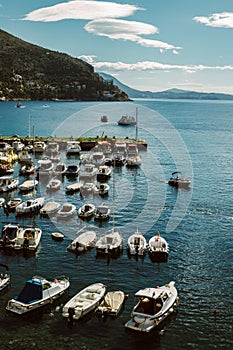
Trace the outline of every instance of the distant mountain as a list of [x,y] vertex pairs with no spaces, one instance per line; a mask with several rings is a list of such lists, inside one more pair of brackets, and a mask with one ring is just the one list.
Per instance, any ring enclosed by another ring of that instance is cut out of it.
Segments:
[[112,79],[114,84],[115,84],[127,94],[130,99],[139,98],[162,99],[182,99],[205,100],[233,100],[233,95],[221,93],[209,93],[185,90],[178,89],[174,88],[159,92],[143,91],[131,88],[126,85],[122,83],[114,77],[108,74],[101,72],[98,73],[105,79],[111,80]]
[[66,99],[79,100],[128,100],[128,96],[111,82],[105,80],[98,74],[94,72],[93,66],[79,59],[70,56],[66,54],[53,51],[24,41],[0,29],[0,100],[4,101],[7,100],[26,99],[37,100]]

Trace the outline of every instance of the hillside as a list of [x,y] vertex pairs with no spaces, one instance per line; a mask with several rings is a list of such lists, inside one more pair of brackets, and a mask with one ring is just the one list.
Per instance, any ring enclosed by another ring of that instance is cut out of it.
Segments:
[[40,100],[63,99],[86,100],[128,100],[128,96],[117,87],[113,83],[112,79],[106,81],[98,74],[94,72],[94,68],[89,64],[79,59],[70,56],[66,54],[53,51],[26,42],[0,29],[0,101],[22,99]]
[[132,99],[137,98],[163,99],[181,99],[204,100],[233,100],[233,95],[221,93],[210,93],[193,91],[177,89],[173,88],[168,90],[159,92],[143,91],[134,89],[122,83],[111,75],[101,72],[98,73],[105,79],[113,79],[113,83],[117,85],[121,89],[125,91],[128,96]]

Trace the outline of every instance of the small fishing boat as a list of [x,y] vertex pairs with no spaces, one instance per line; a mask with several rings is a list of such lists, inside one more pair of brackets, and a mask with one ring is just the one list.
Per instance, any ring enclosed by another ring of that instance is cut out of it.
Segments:
[[97,242],[96,243],[96,249],[97,255],[107,255],[111,256],[118,255],[122,252],[123,246],[123,240],[121,235],[119,231],[115,231],[113,228],[110,232],[105,235],[101,236]]
[[158,229],[158,234],[155,236],[151,237],[148,243],[149,253],[150,257],[155,260],[159,260],[166,261],[168,256],[169,247],[167,242],[164,238],[160,236],[160,232]]
[[7,224],[3,225],[0,239],[0,247],[3,248],[13,248],[18,235],[22,230],[22,227],[17,223],[5,223]]
[[116,317],[119,313],[121,310],[125,300],[125,293],[119,290],[117,291],[109,291],[104,297],[104,298],[96,310],[96,313],[103,316],[107,316],[107,315]]
[[20,167],[19,174],[19,175],[24,176],[28,176],[32,174],[34,174],[35,170],[35,166],[32,164],[24,164]]
[[65,175],[68,177],[77,177],[79,173],[80,169],[77,165],[68,165],[67,168]]
[[20,198],[14,198],[10,200],[9,200],[6,205],[6,209],[9,211],[15,211],[16,207],[20,204],[22,203],[22,199]]
[[118,125],[128,126],[129,125],[136,125],[136,121],[135,117],[131,116],[130,117],[127,113],[126,115],[124,115],[119,119],[117,123],[118,123]]
[[54,173],[57,176],[61,176],[65,175],[66,171],[67,171],[67,167],[65,163],[59,163],[55,166]]
[[95,184],[90,182],[85,182],[80,188],[80,193],[82,197],[87,197],[85,196],[93,195],[98,193],[98,190]]
[[79,253],[86,251],[94,247],[95,246],[96,238],[96,232],[92,230],[86,230],[85,228],[85,231],[78,235],[67,248],[67,250],[72,252]]
[[146,254],[147,244],[145,237],[140,233],[138,231],[129,236],[127,243],[128,247],[128,251],[129,255],[135,255],[142,256]]
[[132,155],[127,157],[126,160],[126,166],[129,167],[138,167],[140,166],[142,162],[142,158],[141,155],[137,154],[138,155]]
[[34,144],[34,152],[37,153],[41,153],[45,151],[46,147],[47,147],[45,142],[43,141],[35,141]]
[[7,265],[3,264],[0,264],[0,268],[4,267],[4,272],[1,272],[0,275],[0,291],[2,290],[10,284],[10,274],[8,272],[9,269]]
[[45,199],[45,197],[38,197],[40,198],[30,199],[28,200],[23,202],[16,207],[16,214],[19,215],[34,213],[38,211],[43,207]]
[[61,181],[58,179],[54,178],[50,180],[46,187],[47,191],[51,191],[50,192],[59,190],[61,186]]
[[98,170],[98,169],[94,164],[90,164],[89,163],[85,164],[83,169],[80,170],[79,178],[80,180],[84,180],[86,181],[94,179],[96,177]]
[[97,174],[97,181],[105,182],[106,181],[110,178],[112,171],[110,167],[106,165],[103,165],[99,167]]
[[57,214],[57,218],[60,219],[66,219],[72,217],[76,212],[76,206],[70,203],[67,203],[63,204],[61,208],[58,210]]
[[45,204],[40,210],[40,214],[41,216],[45,216],[54,215],[59,210],[60,206],[61,205],[57,202],[53,201],[50,201],[46,203]]
[[29,151],[25,150],[23,150],[19,152],[18,155],[18,159],[20,163],[25,163],[30,164],[32,163],[32,159],[30,153],[29,155]]
[[95,187],[97,187],[96,193],[103,197],[108,195],[108,194],[110,187],[107,183],[101,183]]
[[19,152],[23,150],[24,148],[24,142],[23,144],[20,140],[16,140],[12,142],[12,146],[14,151]]
[[80,143],[77,141],[67,141],[67,146],[66,155],[69,156],[75,155],[79,155],[79,154],[81,150]]
[[19,190],[19,191],[24,192],[30,191],[34,189],[35,189],[35,188],[38,184],[38,180],[34,179],[32,180],[27,180],[23,182],[23,183],[18,186]]
[[102,165],[104,165],[105,161],[105,157],[103,153],[104,152],[94,151],[93,150],[93,154],[92,152],[89,159],[91,161],[89,162],[93,164],[97,167],[98,167]]
[[67,186],[66,187],[66,193],[72,193],[70,194],[80,191],[81,186],[82,188],[82,183],[78,182],[71,184]]
[[54,166],[52,162],[52,160],[45,156],[44,158],[38,161],[39,166],[37,170],[37,174],[38,178],[40,176],[44,177],[51,176],[53,174]]
[[166,318],[172,313],[174,312],[174,307],[178,306],[178,295],[177,290],[175,287],[175,283],[176,282],[172,281],[164,286],[158,287],[146,288],[139,291],[135,293],[135,297],[137,300],[136,304],[133,308],[131,315],[131,318],[125,325],[126,328],[133,330],[147,333],[151,331],[156,327]]
[[19,179],[17,178],[13,178],[13,177],[9,175],[10,176],[4,176],[0,177],[0,192],[8,192],[13,190],[17,188],[19,181]]
[[29,227],[25,227],[27,228],[24,228],[18,232],[13,248],[17,250],[25,250],[34,251],[38,248],[41,238],[42,234],[42,230],[39,228]]
[[87,219],[93,216],[95,211],[95,205],[90,203],[87,203],[83,205],[78,209],[78,216],[83,219]]
[[[190,180],[183,178],[179,177],[179,174],[183,174],[180,172],[173,172],[172,175],[173,176],[169,179],[168,184],[174,187],[179,188],[184,188],[189,189],[190,183],[191,185],[191,180]],[[177,176],[174,176],[175,175]]]
[[54,300],[58,298],[69,288],[70,284],[69,280],[65,277],[57,278],[51,281],[43,277],[39,276],[35,276],[30,279],[26,281],[26,283],[20,294],[7,302],[6,310],[10,311],[19,315],[21,315],[39,308],[47,304],[53,304]]
[[95,218],[95,220],[100,221],[102,221],[109,220],[110,216],[110,214],[111,210],[109,206],[104,204],[102,204],[98,206],[94,214]]
[[91,285],[90,285],[79,292],[65,304],[62,310],[62,315],[64,318],[68,318],[69,321],[76,320],[77,320],[81,318],[93,310],[98,306],[106,291],[106,287],[104,284],[100,283],[95,283]]
[[53,240],[54,239],[56,241],[62,241],[64,237],[64,235],[62,233],[58,232],[53,232],[51,235]]

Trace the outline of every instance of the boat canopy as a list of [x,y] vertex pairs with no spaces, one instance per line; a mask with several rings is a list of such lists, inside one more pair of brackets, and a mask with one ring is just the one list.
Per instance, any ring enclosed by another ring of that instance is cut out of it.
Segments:
[[179,171],[176,171],[172,173],[172,175],[179,174],[183,174]]
[[147,288],[145,289],[140,290],[134,294],[136,295],[134,296],[138,297],[142,297],[156,299],[163,293],[163,290],[159,288]]
[[43,292],[42,283],[38,281],[30,280],[28,280],[20,293],[15,299],[16,300],[23,303],[28,304],[32,303],[38,300],[41,300],[43,296]]

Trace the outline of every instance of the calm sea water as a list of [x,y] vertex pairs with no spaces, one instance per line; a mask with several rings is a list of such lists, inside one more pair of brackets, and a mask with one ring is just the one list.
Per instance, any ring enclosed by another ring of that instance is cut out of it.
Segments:
[[[125,167],[114,171],[115,197],[110,193],[108,198],[104,199],[114,210],[114,224],[118,226],[124,238],[124,253],[116,259],[97,259],[95,249],[78,257],[67,251],[67,246],[84,225],[77,217],[65,223],[58,222],[56,218],[48,219],[36,216],[16,220],[24,225],[35,225],[42,228],[43,232],[40,247],[35,255],[27,256],[20,254],[0,252],[0,262],[8,265],[11,273],[11,286],[0,294],[0,349],[66,349],[167,349],[232,349],[233,299],[232,257],[233,253],[232,233],[233,215],[232,163],[233,129],[233,102],[185,101],[163,101],[139,100],[132,103],[49,102],[47,106],[42,102],[25,102],[25,108],[17,109],[12,102],[0,104],[0,135],[27,135],[35,129],[35,135],[48,136],[97,136],[136,137],[147,140],[148,151],[142,151],[143,163],[139,170],[130,170]],[[124,325],[129,318],[134,302],[134,294],[138,289],[165,284],[171,280],[175,280],[179,295],[179,306],[176,313],[157,330],[146,336],[125,331]],[[108,290],[121,290],[130,295],[117,319],[101,319],[92,314],[69,328],[61,315],[61,305],[80,290],[95,281],[106,283]],[[36,274],[50,278],[63,274],[69,276],[71,284],[69,292],[52,306],[21,318],[5,312],[6,301],[18,294],[27,279]],[[126,251],[127,237],[138,228],[148,239],[159,230],[171,246],[167,263],[152,262],[147,254],[143,260],[128,257]],[[176,169],[182,171],[184,176],[192,180],[191,191],[176,191],[165,183]],[[47,195],[47,199],[72,202],[78,207],[85,203],[78,193],[71,196],[64,194],[68,180],[64,179],[61,190],[55,195]],[[116,122],[123,113],[134,114],[138,111],[139,127],[119,127]],[[93,220],[87,223],[101,235],[113,225],[113,218],[107,223],[98,226]],[[62,243],[51,240],[51,233],[59,230],[66,235]],[[0,221],[16,222],[15,214],[7,215],[0,208]],[[38,195],[44,195],[46,183],[40,181]],[[109,123],[100,123],[100,117],[104,114],[109,115]],[[78,163],[79,159],[66,159],[62,152],[62,158],[69,164]],[[13,196],[18,196],[17,191],[6,196],[6,200]],[[90,199],[96,203],[100,203],[100,198]],[[14,174],[18,174],[18,164]]]

